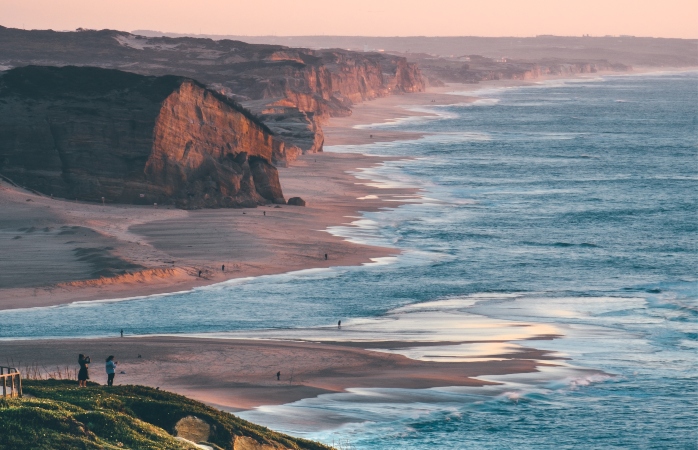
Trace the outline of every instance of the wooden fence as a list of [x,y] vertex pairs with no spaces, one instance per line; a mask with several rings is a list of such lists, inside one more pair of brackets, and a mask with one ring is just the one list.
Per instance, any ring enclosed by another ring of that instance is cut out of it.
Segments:
[[15,368],[4,366],[0,366],[0,381],[2,384],[2,397],[22,397],[22,385],[20,372]]

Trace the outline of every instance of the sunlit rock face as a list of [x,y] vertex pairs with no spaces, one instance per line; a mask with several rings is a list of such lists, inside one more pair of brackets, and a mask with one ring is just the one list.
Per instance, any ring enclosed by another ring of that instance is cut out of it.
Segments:
[[81,200],[145,204],[174,204],[181,208],[252,207],[261,204],[284,201],[274,160],[286,163],[286,149],[284,143],[274,138],[271,131],[251,114],[229,99],[187,78],[172,76],[155,77],[92,67],[47,67],[29,66],[6,71],[0,78],[0,173],[15,183],[48,195]]

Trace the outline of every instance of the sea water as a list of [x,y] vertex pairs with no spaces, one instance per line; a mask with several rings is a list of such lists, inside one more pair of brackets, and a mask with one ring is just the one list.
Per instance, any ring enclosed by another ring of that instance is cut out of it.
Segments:
[[[698,72],[682,72],[544,82],[532,86],[476,91],[481,100],[452,105],[422,107],[433,115],[361,127],[426,132],[420,140],[326,148],[330,151],[404,157],[355,172],[358,180],[375,187],[419,187],[419,193],[381,211],[361,214],[352,225],[327,230],[350,240],[399,248],[402,254],[359,267],[339,267],[236,280],[184,293],[0,312],[0,338],[47,338],[113,335],[115,324],[136,334],[181,334],[333,340],[346,338],[332,326],[340,318],[355,340],[460,341],[504,337],[509,350],[522,346],[551,351],[565,359],[556,367],[541,366],[538,373],[478,377],[501,383],[495,386],[422,389],[358,389],[245,412],[240,416],[291,434],[360,449],[697,448],[698,398],[698,249],[696,244],[698,180]],[[417,359],[475,360],[493,350],[475,345],[387,349]],[[526,341],[528,337],[557,333],[559,339]],[[528,324],[513,334],[511,324]]]

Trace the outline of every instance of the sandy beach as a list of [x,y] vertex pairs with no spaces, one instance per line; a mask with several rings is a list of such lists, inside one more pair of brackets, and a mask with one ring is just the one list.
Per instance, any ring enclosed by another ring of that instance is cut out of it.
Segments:
[[81,300],[121,298],[185,290],[234,278],[286,272],[308,268],[367,263],[373,258],[394,254],[395,250],[351,244],[324,231],[329,226],[349,224],[359,216],[359,211],[372,211],[389,205],[384,200],[412,193],[408,190],[380,189],[362,184],[350,173],[360,167],[370,167],[381,162],[377,158],[326,153],[301,157],[291,168],[280,169],[286,197],[300,196],[307,201],[306,207],[272,205],[253,209],[229,209],[186,211],[177,209],[118,205],[98,205],[47,198],[0,183],[0,253],[14,257],[0,259],[0,309],[53,305]]

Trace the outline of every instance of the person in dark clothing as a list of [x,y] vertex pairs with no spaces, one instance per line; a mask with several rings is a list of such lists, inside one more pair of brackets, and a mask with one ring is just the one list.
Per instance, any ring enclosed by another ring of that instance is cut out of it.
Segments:
[[225,265],[222,265],[222,270],[224,273],[225,269]]
[[276,375],[277,376],[277,380],[280,380],[280,371],[278,371]]
[[198,276],[201,277],[202,273],[201,269],[200,271],[199,269]]
[[328,260],[328,255],[326,252],[324,255],[324,259],[327,260]]
[[80,367],[80,369],[78,373],[78,377],[79,387],[87,387],[86,383],[89,378],[89,365],[91,362],[90,357],[83,354],[79,354],[78,362]]
[[338,323],[338,329],[341,329],[341,320],[339,320]]
[[116,365],[119,363],[116,361],[114,361],[114,357],[115,356],[111,355],[107,357],[106,362],[106,372],[108,376],[108,386],[113,386],[113,380],[114,380]]
[[124,333],[123,330],[122,328],[120,332],[121,336],[122,338]]

